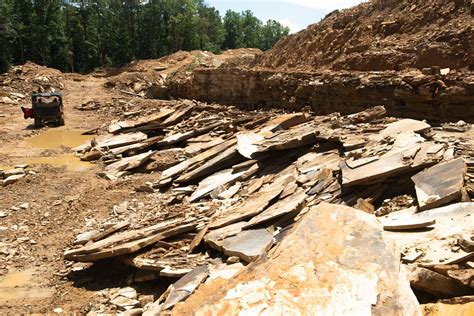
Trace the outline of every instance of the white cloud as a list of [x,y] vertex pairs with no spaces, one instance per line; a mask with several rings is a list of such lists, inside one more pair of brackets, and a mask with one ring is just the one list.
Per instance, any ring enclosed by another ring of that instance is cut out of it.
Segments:
[[290,35],[292,33],[295,33],[303,29],[304,27],[294,22],[287,18],[280,19],[278,18],[270,18],[270,19],[277,21],[283,25],[289,27],[290,31]]
[[359,0],[282,0],[282,2],[286,2],[292,4],[298,5],[310,8],[323,10],[326,11],[330,11],[338,9],[348,8],[356,5],[365,1]]

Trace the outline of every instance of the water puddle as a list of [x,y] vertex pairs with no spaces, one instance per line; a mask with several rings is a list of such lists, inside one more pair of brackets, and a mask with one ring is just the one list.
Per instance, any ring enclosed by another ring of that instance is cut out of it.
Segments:
[[[26,139],[26,141],[34,147],[42,149],[50,149],[48,150],[56,149],[62,146],[73,148],[83,144],[87,141],[93,138],[91,135],[81,135],[82,131],[74,131],[50,129],[36,136]],[[69,171],[83,171],[89,169],[93,166],[91,163],[82,161],[71,153],[69,154],[62,154],[58,156],[44,157],[38,157],[32,158],[27,161],[28,164],[44,164],[56,166],[66,166]]]
[[69,171],[75,171],[77,172],[84,171],[91,168],[93,165],[88,162],[82,161],[77,157],[72,154],[64,154],[59,156],[45,157],[39,157],[28,160],[28,164],[43,164],[57,166],[66,166]]
[[92,135],[81,135],[82,131],[74,131],[64,130],[50,129],[40,134],[27,139],[25,140],[36,148],[45,149],[54,149],[58,148],[62,146],[73,148],[83,144],[87,141],[92,139]]
[[53,294],[51,289],[38,287],[38,284],[35,280],[35,275],[37,275],[37,270],[32,269],[21,271],[13,271],[2,277],[0,277],[0,303],[4,303],[22,299],[41,299],[50,297]]

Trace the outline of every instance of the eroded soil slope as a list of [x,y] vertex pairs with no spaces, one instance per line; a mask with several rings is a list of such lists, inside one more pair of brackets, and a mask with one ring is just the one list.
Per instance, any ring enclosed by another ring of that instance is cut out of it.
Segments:
[[306,70],[311,71],[323,68],[337,70],[399,70],[412,67],[419,68],[434,66],[457,68],[473,67],[474,48],[472,31],[473,23],[471,0],[430,0],[426,1],[404,0],[374,0],[350,9],[332,12],[323,20],[294,35],[282,39],[274,48],[256,59],[254,66],[282,70]]

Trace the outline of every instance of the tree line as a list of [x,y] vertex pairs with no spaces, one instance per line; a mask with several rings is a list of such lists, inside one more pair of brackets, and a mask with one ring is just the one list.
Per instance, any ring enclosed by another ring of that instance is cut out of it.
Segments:
[[238,12],[228,10],[223,16],[213,7],[200,0],[86,0],[78,1],[56,0],[0,0],[0,73],[5,72],[12,64],[20,64],[29,61],[66,71],[79,72],[87,72],[102,66],[119,66],[136,59],[152,59],[161,57],[180,50],[206,50],[216,53],[226,49],[249,47],[265,50],[269,49],[282,37],[289,33],[289,29],[276,21],[269,20],[264,23],[253,15],[252,11]]

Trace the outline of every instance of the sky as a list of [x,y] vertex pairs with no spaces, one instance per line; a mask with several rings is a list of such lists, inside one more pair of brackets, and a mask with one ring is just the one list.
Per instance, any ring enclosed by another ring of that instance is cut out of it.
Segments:
[[269,19],[273,19],[278,21],[284,25],[289,27],[292,34],[305,28],[309,25],[318,22],[327,14],[337,9],[341,9],[351,7],[363,1],[361,0],[206,0],[207,3],[219,10],[222,17],[228,9],[240,12],[250,9],[259,19],[265,22]]

